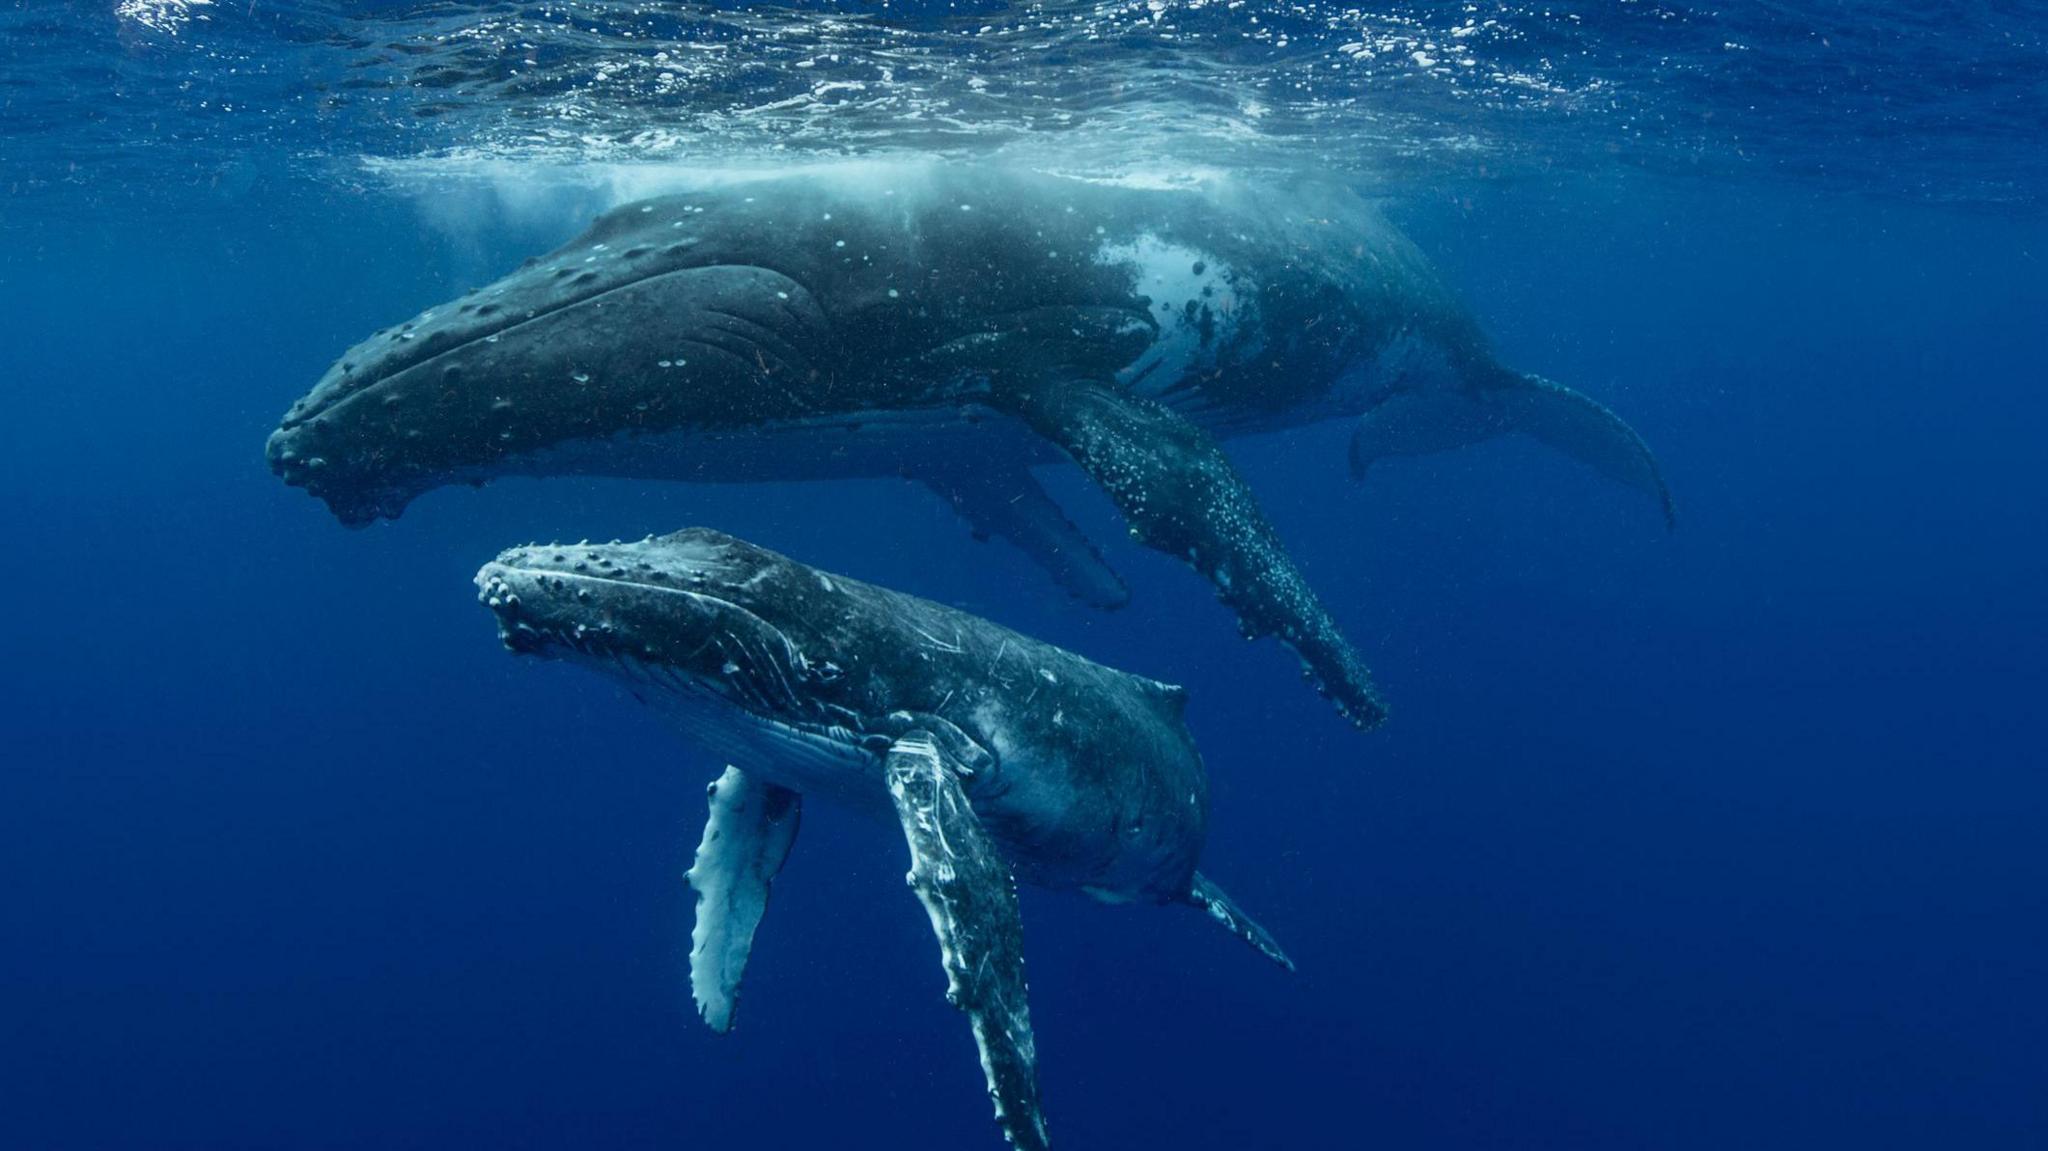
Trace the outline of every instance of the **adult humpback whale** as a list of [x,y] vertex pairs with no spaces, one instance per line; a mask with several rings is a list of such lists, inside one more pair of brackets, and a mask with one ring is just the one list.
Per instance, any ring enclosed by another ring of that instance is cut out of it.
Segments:
[[1269,936],[1196,870],[1206,830],[1206,773],[1182,718],[1180,689],[1110,669],[953,609],[830,574],[712,530],[694,529],[634,544],[531,546],[505,551],[475,577],[510,651],[573,660],[619,678],[731,766],[710,789],[710,815],[689,878],[699,897],[690,963],[693,994],[708,1025],[729,1029],[738,988],[773,880],[794,842],[803,795],[832,798],[899,821],[911,853],[909,880],[937,934],[951,1002],[969,1016],[999,1125],[1019,1149],[1048,1145],[1039,1103],[1013,877],[1110,901],[1195,905],[1281,965],[1293,967]]
[[979,531],[1010,537],[1077,593],[1100,604],[1120,601],[1123,586],[1028,473],[1032,465],[1070,457],[1108,493],[1143,543],[1189,561],[1214,583],[1248,635],[1278,635],[1343,712],[1363,726],[1383,716],[1366,670],[1300,575],[1211,434],[1277,429],[1335,418],[1358,419],[1350,457],[1356,474],[1384,455],[1438,450],[1516,429],[1533,435],[1671,504],[1652,455],[1619,418],[1577,392],[1505,369],[1411,244],[1353,193],[1325,187],[1266,188],[1223,178],[1180,189],[1142,188],[988,167],[870,163],[790,174],[627,205],[605,214],[582,236],[506,278],[373,337],[351,350],[289,411],[267,447],[274,471],[325,500],[345,523],[396,515],[423,490],[507,474],[587,473],[716,481],[911,475],[944,494]]

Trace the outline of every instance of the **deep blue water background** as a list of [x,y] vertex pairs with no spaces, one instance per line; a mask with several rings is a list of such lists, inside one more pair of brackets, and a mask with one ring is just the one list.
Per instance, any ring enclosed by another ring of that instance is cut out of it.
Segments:
[[1184,683],[1214,786],[1208,870],[1275,931],[1302,966],[1287,978],[1189,913],[1024,894],[1042,1085],[1063,1148],[2048,1146],[2048,797],[2039,730],[2048,675],[2048,484],[2042,477],[2048,224],[2035,212],[1889,202],[1766,180],[1699,182],[1599,171],[1525,175],[1409,197],[1395,212],[1479,313],[1507,360],[1606,398],[1657,446],[1681,506],[1668,537],[1640,499],[1519,443],[1385,466],[1360,488],[1345,477],[1341,426],[1232,446],[1274,521],[1381,678],[1395,718],[1360,737],[1304,690],[1276,646],[1243,644],[1199,580],[1123,541],[1112,511],[1071,471],[1048,477],[1140,591],[1114,616],[1074,607],[1004,544],[972,544],[947,509],[908,484],[722,488],[521,480],[427,496],[397,523],[352,533],[265,472],[260,446],[277,416],[351,340],[499,272],[579,226],[569,215],[450,231],[404,200],[370,195],[168,199],[146,212],[17,210],[0,259],[6,417],[0,421],[0,605],[0,1148],[994,1147],[978,1071],[891,831],[815,805],[761,932],[735,1034],[713,1037],[693,1018],[684,973],[692,899],[681,880],[716,770],[604,680],[502,654],[468,577],[504,545],[715,525],[832,569],[955,603],[1116,665]]

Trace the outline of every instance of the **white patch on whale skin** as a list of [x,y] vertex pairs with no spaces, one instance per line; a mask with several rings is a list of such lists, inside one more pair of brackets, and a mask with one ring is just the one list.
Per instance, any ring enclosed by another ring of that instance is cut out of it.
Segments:
[[[1118,372],[1117,380],[1143,394],[1157,394],[1181,380],[1188,372],[1214,364],[1218,349],[1228,344],[1236,329],[1239,311],[1233,298],[1233,269],[1208,253],[1146,233],[1129,242],[1103,245],[1096,253],[1097,264],[1130,266],[1135,274],[1135,291],[1150,298],[1149,313],[1158,326],[1156,339],[1140,356]],[[1204,316],[1208,321],[1208,339],[1203,339]],[[1191,317],[1186,310],[1192,301],[1196,314]]]

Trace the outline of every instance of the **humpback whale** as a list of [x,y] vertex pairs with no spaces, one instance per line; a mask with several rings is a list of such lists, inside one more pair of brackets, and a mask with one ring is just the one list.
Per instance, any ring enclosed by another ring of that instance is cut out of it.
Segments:
[[1117,505],[1135,539],[1188,562],[1211,581],[1248,636],[1276,635],[1302,658],[1308,678],[1360,727],[1384,716],[1367,671],[1295,566],[1214,437],[1355,419],[1349,462],[1355,475],[1388,456],[1442,450],[1515,430],[1535,437],[1655,497],[1668,521],[1673,506],[1655,460],[1639,436],[1603,405],[1566,387],[1506,369],[1412,244],[1355,192],[1303,183],[1279,189],[1228,178],[1157,188],[958,163],[873,163],[800,171],[624,205],[601,216],[583,235],[500,280],[371,337],[346,353],[286,415],[267,443],[271,468],[353,525],[395,515],[426,489],[506,475],[586,474],[713,481],[908,475],[944,496],[979,533],[1013,540],[1077,596],[1108,606],[1124,599],[1124,585],[1031,475],[1031,467],[1064,459],[1080,465]]
[[999,1125],[1017,1149],[1048,1146],[1038,1094],[1015,882],[1086,892],[1105,901],[1192,905],[1290,971],[1293,965],[1269,935],[1196,869],[1206,834],[1206,772],[1182,717],[1181,689],[1105,667],[963,612],[816,569],[714,530],[692,529],[627,545],[530,545],[505,551],[475,578],[509,651],[579,663],[614,677],[730,766],[709,788],[710,814],[688,878],[698,896],[689,967],[693,994],[705,1022],[722,1033],[732,1025],[740,982],[776,876],[792,847],[806,796],[844,803],[900,826],[910,858],[907,880],[926,911],[940,948],[949,1001],[968,1016]]

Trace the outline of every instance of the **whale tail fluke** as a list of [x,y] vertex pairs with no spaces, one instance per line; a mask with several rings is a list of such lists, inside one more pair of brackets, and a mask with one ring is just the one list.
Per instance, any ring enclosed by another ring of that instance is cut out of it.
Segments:
[[1353,477],[1361,479],[1372,464],[1387,456],[1433,453],[1467,445],[1510,432],[1523,433],[1558,450],[1614,480],[1648,494],[1657,501],[1668,528],[1675,527],[1675,505],[1656,458],[1642,438],[1609,408],[1580,392],[1536,376],[1503,372],[1480,388],[1422,389],[1400,392],[1362,415],[1349,449]]
[[1210,917],[1272,961],[1290,972],[1296,971],[1295,964],[1266,929],[1241,910],[1225,892],[1197,871],[1186,899],[1188,903],[1207,911]]

